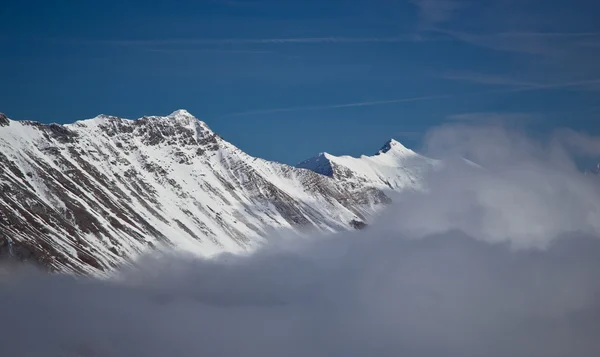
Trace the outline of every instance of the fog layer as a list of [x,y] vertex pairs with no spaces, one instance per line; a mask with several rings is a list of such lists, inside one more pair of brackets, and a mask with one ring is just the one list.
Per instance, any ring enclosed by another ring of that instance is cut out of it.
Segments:
[[600,181],[594,175],[585,175],[575,166],[573,155],[595,155],[599,140],[564,130],[540,142],[506,129],[448,126],[430,132],[425,152],[445,160],[442,168],[427,179],[427,193],[401,193],[376,222],[363,231],[292,239],[272,237],[272,243],[250,256],[224,255],[209,261],[178,254],[144,257],[137,268],[125,270],[113,279],[99,280],[52,276],[21,268],[0,285],[0,356],[341,356],[472,357],[600,356]]

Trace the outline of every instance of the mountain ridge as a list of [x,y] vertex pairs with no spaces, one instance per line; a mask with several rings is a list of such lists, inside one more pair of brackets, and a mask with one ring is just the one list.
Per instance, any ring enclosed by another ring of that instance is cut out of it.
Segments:
[[299,168],[304,168],[338,180],[352,181],[357,185],[371,185],[380,189],[386,189],[399,190],[412,187],[420,188],[424,172],[439,166],[440,162],[436,160],[427,158],[406,147],[394,139],[389,139],[374,156],[363,155],[356,157],[346,155],[338,156],[323,152],[296,165]]
[[[361,180],[329,176],[316,172],[250,156],[212,131],[207,125],[185,110],[178,110],[167,116],[146,116],[134,120],[105,115],[64,125],[12,120],[2,115],[0,120],[0,253],[36,262],[51,270],[95,274],[107,272],[158,246],[169,246],[202,255],[250,251],[263,243],[273,229],[286,229],[301,232],[307,229],[329,232],[362,227],[391,199],[383,191],[389,187],[394,189],[419,188],[419,184],[405,175],[411,168],[396,171],[402,176],[384,178],[400,184],[385,186],[362,171],[355,175]],[[375,164],[394,165],[393,157],[384,152]],[[427,166],[430,160],[416,155]],[[394,176],[393,170],[383,170],[386,174]]]

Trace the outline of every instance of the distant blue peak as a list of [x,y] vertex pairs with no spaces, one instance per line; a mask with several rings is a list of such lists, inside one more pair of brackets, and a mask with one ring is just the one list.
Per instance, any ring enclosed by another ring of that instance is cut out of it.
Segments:
[[331,177],[333,176],[333,169],[327,153],[322,152],[317,155],[304,161],[303,161],[296,165],[297,168],[307,169],[320,174]]

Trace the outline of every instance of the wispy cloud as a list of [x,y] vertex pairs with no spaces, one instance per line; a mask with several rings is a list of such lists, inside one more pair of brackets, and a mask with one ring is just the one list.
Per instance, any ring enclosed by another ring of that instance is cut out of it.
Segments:
[[149,52],[162,53],[173,53],[177,54],[184,53],[211,54],[273,54],[278,52],[266,50],[245,50],[223,49],[216,49],[194,48],[146,48],[145,50]]
[[447,30],[443,29],[437,29],[434,31],[445,34],[456,40],[471,44],[477,46],[499,51],[538,55],[564,54],[569,47],[577,47],[581,41],[590,40],[600,37],[600,33],[590,32],[508,32],[486,33],[473,33]]
[[594,157],[600,157],[600,138],[592,136],[586,133],[577,132],[573,130],[569,129],[562,129],[557,131],[556,139],[571,149],[575,151],[580,154],[589,156]]
[[133,40],[125,40],[103,41],[105,44],[120,45],[224,45],[231,44],[235,45],[284,44],[309,44],[332,43],[388,43],[411,42],[423,41],[425,37],[417,35],[408,34],[392,37],[314,37],[292,38],[234,38],[212,39],[188,38],[190,39],[171,39]]
[[148,48],[142,47],[141,50],[152,53],[170,55],[179,55],[183,54],[190,55],[236,55],[261,56],[265,55],[293,59],[301,58],[302,56],[285,53],[279,51],[273,50],[249,49],[232,49],[210,48],[191,48],[183,47],[185,48],[178,47],[174,48],[170,47],[160,48],[162,47],[152,47]]
[[434,95],[432,96],[426,96],[406,98],[387,100],[372,101],[358,102],[342,104],[311,106],[303,106],[282,108],[260,109],[228,114],[222,116],[223,118],[234,117],[248,116],[262,114],[267,114],[287,112],[312,111],[357,107],[387,105],[392,104],[411,102],[441,99],[450,97],[453,95]]
[[[600,252],[600,191],[597,180],[581,174],[572,163],[572,156],[556,157],[557,145],[527,137],[522,133],[490,128],[445,126],[431,130],[425,141],[425,153],[448,161],[432,174],[422,174],[428,190],[404,190],[378,214],[366,230],[331,233],[274,231],[252,254],[230,254],[207,258],[160,250],[101,280],[41,273],[3,263],[0,300],[3,304],[1,330],[3,356],[142,356],[146,357],[181,356],[332,356],[336,357],[393,356],[411,357],[454,356],[513,357],[600,356],[599,292]],[[575,133],[565,140],[588,152],[599,152],[598,138],[582,138]],[[454,158],[469,158],[483,166],[467,164]]]
[[452,16],[456,10],[462,6],[462,3],[456,0],[411,0],[412,3],[418,7],[420,14],[422,25],[429,26],[448,21]]
[[257,1],[253,1],[229,0],[209,0],[209,2],[222,5],[234,7],[253,7],[261,5],[261,3]]
[[596,39],[598,40],[585,40],[578,43],[579,45],[583,47],[596,48],[600,48],[600,39]]
[[555,83],[541,84],[527,87],[510,89],[506,90],[501,90],[495,91],[496,93],[509,92],[520,92],[524,91],[545,90],[557,89],[588,90],[597,90],[600,83],[599,77],[594,79],[562,82]]
[[464,113],[449,115],[446,119],[454,121],[466,122],[472,124],[483,124],[487,125],[492,124],[529,124],[540,120],[544,118],[544,115],[540,113],[518,112],[474,112],[470,113]]
[[600,78],[546,83],[535,82],[517,79],[509,76],[490,75],[486,74],[470,72],[462,72],[460,73],[453,73],[445,74],[438,77],[445,79],[470,83],[486,85],[492,85],[514,87],[514,88],[494,90],[484,93],[498,93],[517,92],[541,90],[552,89],[566,89],[589,90],[595,90],[600,83]]
[[439,78],[456,81],[478,84],[521,87],[532,87],[539,86],[541,83],[520,80],[506,76],[494,75],[471,72],[455,72],[451,73],[447,73],[439,76]]
[[600,79],[593,79],[589,80],[556,83],[531,85],[524,87],[473,92],[445,94],[387,100],[370,101],[341,104],[312,106],[305,106],[252,110],[228,114],[221,116],[223,118],[239,117],[266,114],[289,112],[314,111],[356,107],[375,106],[412,102],[443,99],[455,97],[472,96],[490,95],[541,90],[566,89],[586,89],[591,86],[600,85]]

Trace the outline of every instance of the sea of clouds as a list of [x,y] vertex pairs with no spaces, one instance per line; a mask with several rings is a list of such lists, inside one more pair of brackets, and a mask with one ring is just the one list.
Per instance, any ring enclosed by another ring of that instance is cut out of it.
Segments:
[[135,268],[125,269],[113,278],[102,280],[48,275],[22,268],[0,285],[0,356],[280,356],[529,357],[600,357],[600,177],[583,174],[573,159],[582,156],[600,156],[600,140],[571,131],[559,131],[545,138],[532,139],[524,134],[500,127],[454,125],[437,128],[429,132],[423,152],[444,160],[444,167],[427,178],[427,193],[407,192],[394,196],[394,202],[367,230],[324,236],[271,238],[271,243],[249,256],[223,255],[209,261],[176,253],[144,257]]

